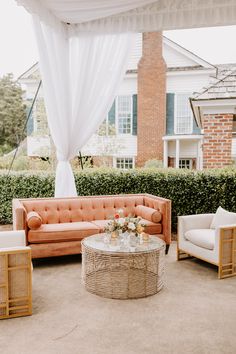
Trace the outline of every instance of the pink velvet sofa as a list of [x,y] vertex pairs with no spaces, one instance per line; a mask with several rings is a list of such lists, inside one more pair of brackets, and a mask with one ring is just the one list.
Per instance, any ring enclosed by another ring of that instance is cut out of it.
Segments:
[[171,242],[171,201],[166,199],[147,194],[132,194],[130,195],[119,195],[79,197],[71,198],[53,198],[31,199],[13,199],[13,226],[14,230],[25,230],[26,234],[27,243],[31,248],[33,258],[39,258],[81,253],[81,240],[86,237],[94,234],[103,232],[108,219],[112,217],[118,209],[123,209],[125,216],[132,215],[141,216],[146,227],[145,232],[159,237],[165,241],[167,246],[166,253]]

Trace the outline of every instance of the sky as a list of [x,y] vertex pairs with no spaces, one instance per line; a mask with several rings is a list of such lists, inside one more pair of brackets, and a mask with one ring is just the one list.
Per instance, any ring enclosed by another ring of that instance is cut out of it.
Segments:
[[[19,76],[35,63],[38,59],[37,47],[35,40],[30,16],[23,7],[17,6],[15,0],[0,0],[0,78],[7,73],[13,72],[15,79]],[[191,51],[212,64],[231,63],[236,63],[236,47],[234,43],[236,36],[236,26],[228,26],[226,27],[221,27],[194,29],[184,30],[168,31],[164,32],[164,35]]]

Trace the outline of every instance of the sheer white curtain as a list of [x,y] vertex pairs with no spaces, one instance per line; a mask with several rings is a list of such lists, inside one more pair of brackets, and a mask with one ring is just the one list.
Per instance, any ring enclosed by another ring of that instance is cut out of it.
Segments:
[[43,21],[54,26],[58,20],[64,23],[76,24],[78,31],[107,32],[118,32],[131,31],[142,32],[200,27],[235,25],[236,21],[236,0],[157,0],[69,0],[16,0],[19,5],[23,5],[30,13],[38,14]]
[[56,147],[58,161],[56,175],[55,197],[77,196],[73,173],[69,162],[78,152],[96,130],[106,115],[113,101],[126,69],[132,44],[133,34],[92,34],[80,33],[74,34],[72,26],[58,25],[56,29],[41,22],[35,14],[33,18],[40,59],[40,69],[43,81],[43,87],[49,126],[52,138]]

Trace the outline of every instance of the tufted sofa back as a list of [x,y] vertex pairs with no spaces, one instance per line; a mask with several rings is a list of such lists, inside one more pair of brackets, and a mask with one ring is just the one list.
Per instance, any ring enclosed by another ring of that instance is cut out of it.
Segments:
[[128,195],[124,196],[111,196],[101,197],[97,196],[87,197],[67,198],[65,199],[61,198],[45,199],[32,199],[22,201],[27,213],[31,211],[36,211],[41,217],[44,224],[48,224],[65,223],[81,221],[105,220],[111,218],[116,213],[118,209],[123,209],[124,213],[124,216],[135,215],[135,207],[138,205],[144,205],[144,196],[140,195]]

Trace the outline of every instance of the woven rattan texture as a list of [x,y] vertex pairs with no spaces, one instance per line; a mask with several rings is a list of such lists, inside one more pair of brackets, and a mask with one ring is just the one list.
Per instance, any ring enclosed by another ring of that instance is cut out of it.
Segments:
[[31,280],[32,282],[31,273],[31,259],[30,250],[17,250],[13,251],[5,252],[0,251],[0,319],[30,315],[32,312],[32,294],[31,286],[32,288]]
[[220,252],[219,273],[219,278],[224,278],[236,275],[236,228],[234,227],[222,227],[221,229],[220,242]]
[[105,252],[88,247],[82,242],[82,275],[84,284],[87,291],[103,297],[117,299],[131,299],[145,297],[155,294],[161,290],[163,286],[164,258],[165,246],[163,242],[157,249],[146,252],[133,253],[131,252],[124,253],[118,252]]

